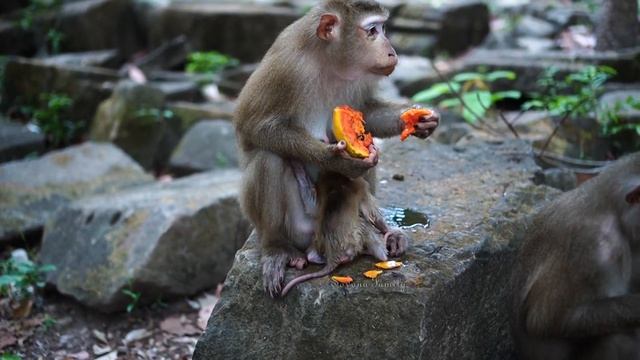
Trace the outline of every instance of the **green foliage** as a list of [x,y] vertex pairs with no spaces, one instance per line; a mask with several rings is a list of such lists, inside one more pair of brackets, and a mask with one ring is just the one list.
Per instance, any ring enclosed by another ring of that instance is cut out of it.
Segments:
[[60,53],[60,48],[64,35],[59,31],[54,29],[50,29],[47,33],[46,38],[50,45],[51,51],[54,55]]
[[129,299],[129,303],[127,304],[126,309],[127,313],[131,313],[137,306],[139,302],[140,298],[142,294],[141,292],[132,290],[130,284],[129,287],[122,290],[122,291]]
[[521,93],[515,90],[495,92],[491,90],[491,84],[498,80],[506,80],[513,81],[516,77],[516,73],[509,71],[498,70],[489,73],[483,72],[472,72],[460,73],[453,77],[450,81],[435,84],[429,88],[415,94],[412,98],[413,101],[424,103],[434,101],[440,99],[438,106],[442,108],[449,108],[458,111],[468,123],[474,123],[483,117],[498,101],[506,99],[520,99]]
[[580,71],[566,75],[563,79],[558,78],[557,69],[552,68],[547,70],[537,81],[538,85],[543,89],[540,93],[533,94],[532,100],[523,103],[523,110],[547,110],[550,115],[560,117],[566,116],[575,119],[594,115],[601,125],[603,134],[612,135],[624,130],[633,129],[640,134],[640,124],[625,124],[620,122],[619,115],[624,108],[640,109],[640,100],[630,98],[623,101],[619,101],[611,107],[601,107],[599,97],[604,93],[604,84],[611,78],[616,75],[616,70],[607,66],[588,66]]
[[46,93],[41,95],[41,105],[34,110],[28,107],[23,107],[22,111],[28,115],[31,114],[35,123],[46,136],[52,145],[56,147],[69,143],[81,128],[83,124],[72,121],[66,115],[73,104],[73,100],[68,96],[64,94],[54,93]]
[[42,323],[43,326],[45,331],[47,331],[52,328],[57,324],[57,320],[48,314],[46,314],[44,319]]
[[611,107],[606,106],[602,109],[603,115],[600,120],[599,118],[602,130],[605,135],[615,135],[626,130],[634,130],[640,136],[640,124],[636,123],[625,123],[620,120],[620,115],[624,110],[629,109],[640,111],[640,99],[630,96],[622,101],[618,101]]
[[45,284],[44,278],[46,273],[55,270],[55,266],[51,265],[38,265],[27,259],[18,261],[12,258],[0,262],[0,296],[4,296],[19,300],[29,298],[33,296],[36,289],[43,288]]
[[34,18],[41,13],[49,10],[53,10],[60,6],[62,2],[61,0],[30,0],[29,6],[22,10],[22,14],[19,20],[19,25],[25,30],[30,30],[33,26],[33,22]]
[[22,360],[22,358],[20,356],[13,353],[3,353],[1,354],[0,355],[0,360]]
[[186,71],[190,73],[213,74],[218,72],[226,68],[236,66],[240,63],[238,60],[229,56],[220,53],[216,51],[210,51],[208,52],[197,52],[191,53],[188,57],[188,61],[186,67]]

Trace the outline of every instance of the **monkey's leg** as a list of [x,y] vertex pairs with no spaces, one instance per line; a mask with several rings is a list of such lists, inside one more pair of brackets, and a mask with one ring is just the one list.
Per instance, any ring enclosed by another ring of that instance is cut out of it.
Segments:
[[[254,225],[262,247],[262,257],[263,283],[266,291],[272,296],[279,295],[284,282],[284,274],[287,265],[302,267],[306,264],[306,258],[297,248],[293,236],[299,233],[299,219],[304,213],[298,191],[290,191],[297,188],[297,183],[290,166],[278,156],[265,151],[256,151],[247,155],[247,165],[245,169],[241,198],[243,209]],[[298,198],[292,197],[291,193],[295,194]],[[303,241],[308,243],[312,240],[308,239]],[[313,230],[313,225],[308,227]]]
[[383,235],[387,250],[389,256],[394,257],[400,256],[405,252],[409,245],[409,238],[403,230],[396,228],[390,228],[387,224],[379,209],[373,196],[369,191],[367,191],[360,207],[362,215],[367,220]]
[[527,316],[527,332],[535,336],[548,337],[573,338],[573,339],[604,336],[609,334],[622,333],[640,327],[640,294],[629,294],[597,300],[568,309],[561,318],[554,322],[551,326],[544,328],[537,326],[535,314],[531,313]]

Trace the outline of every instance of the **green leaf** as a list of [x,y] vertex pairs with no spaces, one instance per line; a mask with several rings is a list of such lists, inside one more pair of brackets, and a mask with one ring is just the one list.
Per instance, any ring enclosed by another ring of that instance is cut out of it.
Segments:
[[1,275],[0,278],[0,287],[18,284],[20,282],[24,279],[24,276],[20,275]]
[[460,85],[456,83],[451,83],[451,87],[447,84],[448,83],[438,83],[433,85],[429,88],[421,91],[415,94],[412,98],[413,101],[418,102],[428,102],[433,100],[443,95],[451,93],[451,89],[452,87],[455,92],[460,91]]
[[44,273],[45,272],[49,272],[54,271],[56,270],[56,266],[52,264],[44,264],[39,267],[39,271]]
[[459,99],[457,98],[451,98],[441,101],[438,105],[439,107],[444,108],[453,108],[461,106],[461,103]]
[[0,360],[21,360],[23,359],[19,356],[15,354],[9,353],[4,353],[0,355]]
[[462,95],[463,100],[466,105],[463,110],[463,117],[469,122],[474,123],[478,120],[475,116],[482,118],[485,114],[488,108],[490,108],[492,104],[491,99],[491,92],[484,90],[474,91],[468,92]]
[[516,73],[512,71],[498,70],[499,71],[494,71],[486,75],[486,80],[489,82],[493,82],[499,79],[515,80],[517,77]]
[[469,81],[481,80],[484,81],[485,77],[485,75],[481,73],[475,72],[467,72],[463,73],[460,73],[454,76],[452,80],[456,82],[460,82],[461,83]]
[[515,90],[511,90],[509,91],[505,91],[493,93],[491,95],[491,99],[493,103],[494,103],[500,100],[507,99],[520,99],[522,95],[520,91]]

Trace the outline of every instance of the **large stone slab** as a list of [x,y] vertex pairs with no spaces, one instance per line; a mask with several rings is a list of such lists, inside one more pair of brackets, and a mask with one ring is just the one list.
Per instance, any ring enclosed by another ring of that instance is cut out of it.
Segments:
[[110,144],[86,143],[63,150],[52,152],[38,159],[10,162],[0,165],[0,243],[40,229],[51,216],[74,199],[94,193],[112,192],[118,189],[152,181],[152,177],[144,173],[141,167],[119,149]]
[[216,50],[235,57],[243,61],[259,61],[281,31],[301,15],[290,8],[263,5],[230,3],[224,4],[212,2],[190,3],[178,3],[165,7],[158,8],[150,15],[148,37],[152,46],[157,46],[164,42],[182,34],[186,36],[192,48],[201,51]]
[[63,64],[48,64],[46,60],[14,58],[7,63],[4,74],[5,78],[4,83],[2,101],[5,108],[16,105],[34,105],[39,104],[41,95],[45,93],[58,93],[67,95],[74,100],[69,114],[71,118],[80,121],[87,121],[91,120],[100,102],[109,97],[113,86],[119,77],[116,71],[102,68]]
[[[432,219],[429,229],[414,228],[413,245],[401,259],[405,263],[402,268],[386,272],[375,281],[364,278],[361,273],[373,267],[374,259],[362,256],[353,263],[340,268],[336,273],[353,276],[354,284],[339,287],[326,277],[301,284],[283,299],[272,300],[263,292],[256,238],[251,237],[239,252],[227,278],[221,300],[215,307],[206,331],[197,344],[193,359],[200,360],[218,358],[250,359],[261,358],[295,359],[328,357],[338,359],[373,358],[423,359],[511,359],[513,354],[507,319],[507,284],[515,247],[526,232],[526,218],[536,205],[555,194],[550,188],[534,185],[531,180],[537,169],[528,146],[521,142],[490,143],[478,142],[465,147],[453,147],[414,139],[401,143],[392,139],[381,155],[378,190],[380,204],[389,207],[411,208],[425,213]],[[287,280],[302,272],[288,269]]]
[[114,194],[83,199],[73,203],[63,210],[46,226],[40,257],[40,262],[56,265],[56,270],[49,274],[48,281],[56,286],[61,293],[72,296],[82,303],[106,312],[123,310],[130,300],[121,290],[126,289],[140,293],[142,303],[180,295],[190,295],[222,282],[232,262],[235,253],[247,236],[249,225],[241,216],[237,198],[240,172],[230,170],[196,175],[172,182],[149,185]]
[[238,166],[238,155],[237,142],[233,125],[229,121],[221,120],[205,120],[198,123],[194,126],[185,134],[172,154],[169,162],[169,166],[172,173],[178,175],[186,175],[209,170],[229,168]]
[[[498,49],[494,50],[481,48],[475,49],[459,61],[453,64],[444,75],[453,77],[458,72],[475,71],[482,67],[485,71],[507,70],[515,72],[517,77],[514,81],[500,80],[492,84],[493,90],[519,90],[526,94],[542,91],[537,81],[544,72],[551,68],[556,68],[558,77],[563,77],[571,73],[579,71],[589,65],[606,65],[614,68],[618,71],[613,81],[628,83],[640,81],[640,47],[615,51],[608,51],[592,52],[584,51],[568,52],[557,50],[552,50],[536,53],[520,49]],[[442,80],[435,74],[427,74],[421,79],[405,85],[401,88],[401,93],[406,96],[410,96]]]
[[34,132],[22,124],[11,122],[4,119],[0,118],[0,163],[20,159],[31,154],[37,154],[43,152],[45,147],[45,141],[44,136],[40,133]]

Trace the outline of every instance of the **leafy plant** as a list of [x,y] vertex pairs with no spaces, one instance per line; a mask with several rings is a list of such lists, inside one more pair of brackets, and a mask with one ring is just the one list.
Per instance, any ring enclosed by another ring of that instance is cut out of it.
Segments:
[[440,99],[438,106],[442,108],[447,108],[455,110],[461,114],[466,121],[473,124],[482,119],[485,115],[498,101],[506,99],[520,99],[521,93],[515,90],[494,92],[491,88],[492,84],[498,80],[514,80],[516,76],[515,72],[499,70],[488,73],[484,72],[470,72],[460,73],[454,76],[450,81],[446,82],[437,83],[426,89],[415,94],[412,98],[413,101],[424,103]]
[[60,48],[64,35],[59,31],[55,29],[50,29],[47,33],[46,38],[50,45],[51,51],[54,55],[60,53]]
[[226,68],[236,66],[239,64],[238,60],[229,56],[220,53],[216,51],[210,51],[208,52],[194,52],[189,55],[186,67],[186,71],[190,73],[213,74],[218,72]]
[[60,6],[62,2],[61,0],[30,0],[29,5],[23,10],[20,18],[18,21],[22,29],[27,30],[32,28],[33,24],[34,17],[43,12],[48,10],[52,10]]
[[36,289],[43,288],[45,284],[44,278],[46,273],[55,270],[55,266],[51,265],[39,265],[27,259],[16,260],[12,258],[0,262],[0,296],[5,296],[18,301],[30,298],[34,295]]
[[616,101],[612,106],[604,106],[602,110],[603,111],[603,115],[600,120],[603,134],[608,135],[615,135],[626,130],[635,130],[638,135],[640,135],[640,123],[626,123],[620,120],[620,114],[627,109],[640,110],[640,99],[630,96],[623,100]]
[[78,131],[82,128],[82,124],[73,121],[66,116],[66,114],[73,104],[73,100],[68,96],[64,94],[54,93],[41,94],[41,106],[35,109],[31,109],[27,107],[23,109],[28,113],[31,112],[36,126],[45,134],[50,142],[54,147],[58,147],[71,141]]
[[127,303],[126,309],[127,313],[131,313],[137,306],[139,302],[140,298],[142,294],[141,292],[132,290],[129,284],[129,287],[122,290],[123,293],[130,299],[128,305]]
[[581,71],[569,74],[563,79],[558,79],[557,74],[558,70],[553,68],[548,69],[541,77],[538,81],[538,85],[543,89],[541,92],[533,94],[533,99],[524,103],[522,108],[525,110],[535,109],[548,111],[552,116],[562,116],[569,113],[572,118],[583,117],[590,114],[594,114],[599,118],[605,115],[599,107],[599,103],[598,98],[603,94],[603,86],[606,81],[616,74],[615,69],[607,66],[587,66]]
[[22,358],[20,356],[13,353],[3,353],[1,354],[0,355],[0,360],[22,360]]
[[52,328],[57,324],[57,320],[48,314],[46,314],[44,319],[42,323],[43,326],[45,331],[47,331]]

